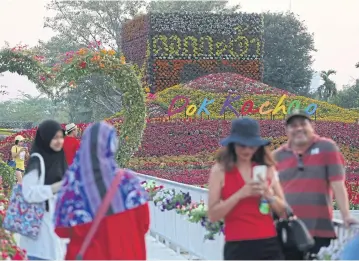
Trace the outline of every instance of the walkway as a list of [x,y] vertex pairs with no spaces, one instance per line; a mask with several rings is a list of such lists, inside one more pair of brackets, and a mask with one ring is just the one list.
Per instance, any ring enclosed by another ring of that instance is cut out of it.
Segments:
[[[147,252],[147,260],[186,260],[183,256],[179,255],[174,251],[165,246],[165,245],[158,242],[151,236],[147,234],[146,238]],[[15,234],[15,239],[18,243],[19,241],[19,235]]]

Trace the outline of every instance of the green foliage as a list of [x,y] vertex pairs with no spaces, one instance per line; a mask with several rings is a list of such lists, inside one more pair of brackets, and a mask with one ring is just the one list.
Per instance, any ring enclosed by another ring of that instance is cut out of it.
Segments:
[[43,97],[35,97],[28,95],[24,95],[21,99],[6,101],[0,103],[0,111],[5,111],[7,112],[1,115],[1,121],[6,122],[13,122],[14,120],[22,122],[33,122],[35,125],[40,122],[44,119],[53,119],[57,120],[61,122],[67,122],[68,119],[66,111],[66,107],[63,106],[63,104],[58,104],[56,107],[50,99]]
[[66,1],[52,0],[46,7],[48,11],[56,14],[45,18],[45,27],[51,28],[54,32],[58,33],[59,37],[71,44],[88,46],[97,41],[100,41],[118,52],[121,50],[121,26],[124,20],[132,18],[140,12],[141,8],[145,8],[147,4],[146,1],[91,1],[87,0],[83,1]]
[[0,160],[0,175],[2,179],[2,183],[4,187],[12,188],[15,185],[16,181],[15,169],[7,165],[8,164]]
[[331,98],[330,102],[344,108],[359,108],[359,79],[357,80],[356,80],[355,84],[347,86],[344,86],[344,88],[338,92],[336,96]]
[[36,84],[37,88],[51,97],[54,95],[46,84],[40,80],[39,75],[49,75],[50,71],[48,68],[44,67],[40,61],[36,59],[38,57],[30,51],[19,51],[15,49],[5,48],[0,51],[0,74],[7,71],[21,75],[25,76],[31,81]]
[[320,99],[326,101],[328,101],[328,99],[334,97],[336,94],[337,96],[337,90],[335,82],[330,79],[330,76],[336,74],[336,71],[332,70],[327,70],[329,71],[322,71],[320,75],[321,75],[322,80],[324,81],[322,85],[320,85],[317,91],[318,94]]
[[264,77],[263,82],[267,84],[296,94],[305,95],[309,94],[309,88],[313,73],[312,66],[313,60],[311,54],[315,49],[313,35],[309,33],[303,21],[300,21],[298,17],[292,13],[273,13],[268,12],[264,14]]

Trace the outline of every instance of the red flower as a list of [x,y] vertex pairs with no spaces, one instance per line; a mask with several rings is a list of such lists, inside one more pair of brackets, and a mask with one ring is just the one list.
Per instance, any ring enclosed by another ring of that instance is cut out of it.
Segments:
[[87,65],[88,64],[84,61],[83,61],[79,64],[80,68],[85,69]]

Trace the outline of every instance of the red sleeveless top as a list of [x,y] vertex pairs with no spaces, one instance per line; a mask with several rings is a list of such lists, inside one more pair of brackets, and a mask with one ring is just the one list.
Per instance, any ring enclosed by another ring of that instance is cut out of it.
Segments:
[[[276,230],[274,225],[272,216],[261,214],[259,211],[260,196],[250,197],[240,200],[237,204],[226,216],[224,220],[224,225],[225,241],[236,241],[260,239],[270,238],[276,236]],[[222,199],[224,200],[228,198],[244,186],[245,182],[242,177],[237,167],[232,169],[234,170],[225,173],[224,185],[222,189]]]

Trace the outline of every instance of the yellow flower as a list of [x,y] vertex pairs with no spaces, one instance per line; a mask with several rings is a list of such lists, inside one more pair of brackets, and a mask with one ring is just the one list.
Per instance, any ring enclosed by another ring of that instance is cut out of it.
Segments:
[[146,93],[149,93],[150,91],[150,89],[147,85],[144,89]]
[[125,56],[121,56],[120,59],[121,64],[125,64],[126,63]]
[[107,50],[103,49],[101,51],[102,54],[107,54]]
[[110,50],[106,52],[110,55],[115,55],[116,53],[116,51],[112,50]]
[[83,48],[81,48],[77,53],[80,55],[85,55],[87,53],[87,49]]

